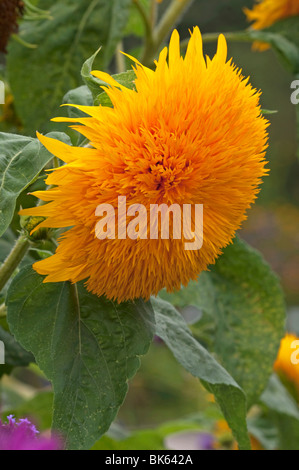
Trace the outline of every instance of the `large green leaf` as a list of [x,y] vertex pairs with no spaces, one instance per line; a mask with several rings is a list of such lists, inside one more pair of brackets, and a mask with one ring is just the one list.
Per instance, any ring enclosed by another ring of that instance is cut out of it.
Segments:
[[78,290],[68,282],[44,284],[42,277],[27,266],[18,274],[12,283],[7,296],[8,320],[11,331],[22,345],[33,353],[39,366],[53,384],[55,394],[53,428],[62,432],[66,440],[68,449],[88,449],[107,431],[126,395],[128,386],[127,381],[135,374],[140,364],[139,356],[146,353],[153,336],[153,312],[150,304],[140,300],[118,304],[88,293],[81,282],[78,286]]
[[53,20],[43,20],[34,23],[32,28],[32,22],[23,22],[20,29],[20,36],[24,40],[39,47],[31,50],[16,42],[10,44],[7,62],[9,81],[15,100],[15,105],[18,113],[25,126],[26,133],[33,133],[38,127],[42,132],[50,128],[46,124],[51,117],[58,114],[58,107],[67,90],[75,88],[81,84],[80,72],[82,64],[93,52],[98,47],[103,46],[98,59],[98,67],[105,69],[109,64],[118,42],[121,38],[128,19],[131,0],[58,0],[51,2],[42,0],[39,6],[46,8],[50,5],[50,14]]
[[199,378],[210,392],[214,394],[228,423],[231,428],[234,435],[238,442],[240,449],[250,449],[250,444],[247,431],[246,418],[246,399],[243,391],[229,374],[192,335],[185,322],[179,313],[170,303],[158,298],[153,298],[152,303],[155,313],[157,329],[157,334],[168,346],[180,364],[193,375]]
[[267,385],[279,347],[280,341],[284,334],[285,310],[283,295],[277,278],[260,254],[239,239],[235,239],[234,243],[226,248],[223,254],[209,272],[205,272],[200,275],[198,282],[190,282],[188,287],[175,294],[171,295],[161,292],[162,296],[177,306],[182,307],[190,304],[204,310],[214,321],[214,350],[224,366],[246,393],[249,406],[258,400],[260,395]]
[[[38,175],[52,157],[52,156],[37,139],[13,134],[0,133],[0,142],[1,146],[0,155],[0,237],[9,225],[12,219],[15,208],[17,198],[22,191],[27,188]],[[64,133],[49,133],[49,136],[63,141],[69,143],[69,139]]]

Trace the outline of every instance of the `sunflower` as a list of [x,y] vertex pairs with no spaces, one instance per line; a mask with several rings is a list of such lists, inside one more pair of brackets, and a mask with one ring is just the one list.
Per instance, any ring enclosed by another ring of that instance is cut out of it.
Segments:
[[[70,227],[59,240],[59,245],[54,255],[33,265],[37,272],[47,276],[43,282],[76,281],[86,279],[87,289],[100,296],[104,295],[119,302],[140,297],[147,299],[164,288],[171,292],[187,284],[217,259],[223,248],[233,240],[236,231],[246,217],[246,211],[255,200],[262,178],[266,173],[265,150],[267,146],[267,121],[261,114],[260,93],[251,86],[231,60],[227,61],[227,44],[223,35],[219,35],[217,51],[214,57],[204,59],[200,32],[197,26],[191,35],[185,58],[181,57],[179,35],[176,30],[172,33],[169,48],[162,49],[154,71],[145,67],[135,60],[135,90],[130,90],[122,86],[106,73],[95,70],[92,74],[108,84],[104,89],[113,103],[113,108],[97,106],[75,106],[90,116],[76,119],[56,117],[56,121],[78,122],[73,127],[89,140],[88,148],[72,147],[53,139],[38,134],[39,139],[49,151],[66,163],[48,176],[46,183],[55,187],[33,193],[39,198],[49,203],[34,208],[23,210],[22,214],[48,217],[39,227]],[[151,204],[203,205],[204,219],[202,248],[197,250],[185,250],[184,237],[176,240],[170,230],[170,239],[120,238],[99,240],[95,234],[95,227],[99,219],[95,214],[98,205],[107,203],[117,208],[119,196],[126,196],[127,204],[141,204],[149,209]]]
[[19,0],[0,0],[0,32],[1,30],[0,39],[0,52],[6,53],[6,47],[9,39],[12,34],[18,32],[18,21],[19,17],[23,14],[24,6],[23,1]]
[[277,358],[274,365],[274,370],[279,373],[283,374],[289,381],[293,383],[298,391],[299,393],[299,369],[298,356],[299,338],[293,334],[287,333],[281,342],[280,347]]

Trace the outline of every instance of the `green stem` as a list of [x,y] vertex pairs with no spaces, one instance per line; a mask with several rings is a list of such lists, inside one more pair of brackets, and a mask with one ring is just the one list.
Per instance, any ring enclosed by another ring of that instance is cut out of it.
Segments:
[[58,157],[54,156],[53,161],[53,167],[56,169],[60,167],[60,165]]
[[51,19],[50,15],[50,12],[48,10],[44,10],[40,9],[34,5],[33,6],[29,0],[23,0],[25,4],[27,10],[36,14],[46,15],[44,14],[47,14]]
[[30,244],[26,237],[23,235],[21,235],[16,242],[12,250],[0,268],[0,291],[1,291],[22,260],[25,255],[26,254]]
[[124,55],[120,52],[124,50],[123,44],[123,40],[118,43],[116,55],[116,61],[117,73],[122,73],[126,71],[126,65]]
[[161,19],[154,31],[152,41],[151,47],[146,48],[143,56],[142,63],[147,66],[151,65],[156,55],[164,41],[186,8],[191,4],[193,0],[173,0],[173,1]]

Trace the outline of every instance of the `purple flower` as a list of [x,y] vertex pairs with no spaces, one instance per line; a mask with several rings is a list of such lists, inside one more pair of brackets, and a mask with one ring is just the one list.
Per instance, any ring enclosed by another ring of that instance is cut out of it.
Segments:
[[11,415],[7,417],[7,422],[3,423],[0,419],[0,450],[57,450],[61,449],[61,442],[56,438],[37,437],[39,433],[34,425],[26,418],[17,420]]

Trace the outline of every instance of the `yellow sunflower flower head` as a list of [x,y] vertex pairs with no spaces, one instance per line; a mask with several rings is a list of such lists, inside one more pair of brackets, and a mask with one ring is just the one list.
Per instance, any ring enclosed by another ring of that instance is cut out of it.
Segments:
[[279,373],[282,373],[288,380],[294,384],[299,392],[299,363],[298,356],[299,338],[293,334],[287,333],[281,342],[280,347],[277,358],[274,365],[274,370]]
[[[268,121],[261,115],[260,93],[253,88],[227,57],[227,44],[223,35],[219,36],[217,52],[212,59],[203,57],[201,34],[197,26],[191,35],[185,58],[181,57],[179,34],[175,29],[168,48],[162,49],[154,71],[135,61],[135,91],[119,85],[110,75],[96,71],[92,74],[110,85],[104,88],[113,103],[113,108],[98,106],[76,106],[90,116],[78,119],[57,118],[58,121],[79,122],[73,127],[91,141],[88,148],[73,147],[39,134],[39,138],[47,149],[66,163],[48,176],[47,183],[55,188],[33,194],[49,204],[21,211],[23,215],[47,216],[41,227],[72,227],[60,238],[56,254],[34,264],[35,271],[46,276],[45,282],[87,280],[87,288],[95,294],[120,301],[141,297],[145,299],[165,288],[169,291],[174,291],[187,284],[217,259],[223,248],[231,242],[246,215],[246,211],[255,200],[262,178],[266,173],[265,151],[268,139],[267,132]],[[147,231],[135,239],[121,236],[99,239],[94,232],[99,218],[96,214],[98,204],[109,204],[116,209],[115,218],[117,222],[119,198],[125,196],[127,205],[141,204],[148,210],[155,204],[176,204],[183,209],[185,205],[203,205],[203,241],[201,249],[186,250],[184,237],[176,239],[171,230],[169,239],[149,237]]]
[[[293,16],[299,15],[299,0],[256,0],[257,4],[255,4],[252,10],[244,7],[244,11],[247,17],[248,21],[252,22],[251,27],[256,30],[261,30],[267,28],[271,26],[278,21]],[[265,50],[269,48],[268,44],[260,42],[255,42],[254,45],[255,48],[261,50]]]

